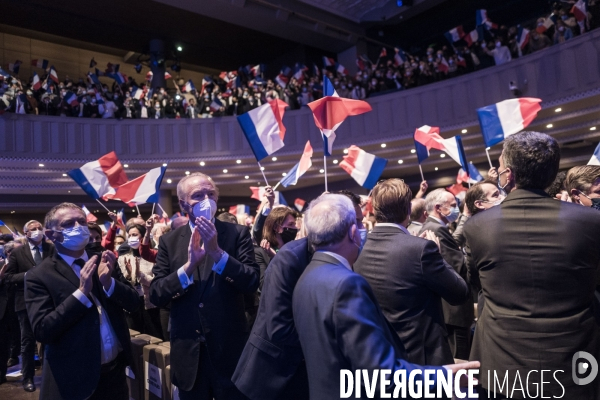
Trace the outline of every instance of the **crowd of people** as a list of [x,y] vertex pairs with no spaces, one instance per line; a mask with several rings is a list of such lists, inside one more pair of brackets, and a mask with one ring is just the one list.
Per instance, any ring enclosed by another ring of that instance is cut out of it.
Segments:
[[[187,84],[182,78],[174,82],[175,90],[160,87],[152,89],[149,82],[138,83],[131,76],[122,84],[113,83],[111,87],[90,79],[73,80],[67,77],[58,83],[48,79],[48,73],[40,78],[46,85],[34,86],[33,77],[27,81],[14,77],[4,79],[0,92],[0,110],[22,114],[52,115],[73,117],[129,119],[204,118],[239,115],[275,99],[283,99],[292,109],[298,109],[323,96],[323,76],[329,76],[339,96],[361,100],[374,95],[428,84],[492,66],[498,65],[568,40],[598,26],[596,15],[600,15],[600,2],[589,0],[587,4],[587,19],[579,22],[572,12],[573,2],[554,3],[550,13],[523,25],[529,32],[528,40],[521,40],[519,26],[509,26],[490,23],[479,27],[478,39],[471,43],[461,39],[455,42],[437,44],[409,53],[397,48],[396,53],[384,49],[375,63],[363,55],[357,59],[359,71],[353,76],[334,66],[309,68],[297,63],[295,69],[289,68],[267,74],[254,72],[248,67],[209,78],[197,89],[185,90]],[[143,96],[134,93],[139,87]]]
[[[486,179],[455,195],[443,187],[431,191],[424,181],[415,196],[401,178],[379,181],[366,201],[352,192],[325,193],[311,201],[304,213],[276,203],[273,189],[267,188],[253,221],[226,213],[217,214],[218,184],[205,174],[195,172],[181,179],[176,189],[182,215],[166,223],[158,216],[132,218],[124,225],[114,213],[108,213],[113,222],[108,231],[87,220],[83,209],[72,203],[61,203],[50,210],[43,221],[27,221],[22,238],[0,235],[0,244],[4,256],[0,273],[0,384],[6,381],[6,368],[22,359],[23,389],[35,392],[36,342],[42,343],[42,381],[40,399],[128,399],[124,368],[132,362],[128,328],[171,342],[171,375],[181,399],[331,399],[340,397],[340,370],[384,370],[423,373],[479,369],[479,398],[486,398],[493,388],[497,399],[513,398],[517,378],[527,376],[516,390],[526,397],[593,399],[600,397],[600,379],[589,385],[574,385],[574,353],[586,352],[600,359],[600,326],[597,281],[600,264],[600,166],[578,166],[559,174],[560,151],[556,139],[538,132],[522,132],[506,138],[498,168],[491,168]],[[496,388],[488,373],[504,373],[511,384]],[[534,373],[539,368],[556,371],[554,381]]]

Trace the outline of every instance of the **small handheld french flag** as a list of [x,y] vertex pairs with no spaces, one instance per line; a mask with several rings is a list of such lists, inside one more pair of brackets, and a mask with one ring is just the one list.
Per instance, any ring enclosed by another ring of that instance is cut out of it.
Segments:
[[[250,191],[251,189],[252,194],[249,198],[255,199],[261,201],[264,195],[266,187],[262,186],[260,187],[249,187]],[[283,197],[283,195],[278,191],[274,191],[274,205],[287,205],[287,203]]]
[[84,164],[82,167],[69,171],[68,174],[88,195],[94,199],[105,198],[112,198],[117,187],[124,184],[128,181],[126,174],[114,151],[101,157],[97,160]]
[[34,74],[32,82],[32,89],[35,90],[39,90],[41,87],[41,82],[37,73],[34,72]]
[[186,83],[183,88],[183,92],[189,93],[196,90],[196,89],[191,79],[186,82]]
[[147,173],[136,178],[118,187],[113,197],[114,199],[118,199],[126,203],[131,206],[148,203],[157,203],[159,198],[159,190],[167,167],[162,166],[151,170]]
[[[332,129],[320,129],[324,144],[324,156],[331,156],[332,152],[332,147],[336,137],[335,131],[341,124],[341,122]],[[323,96],[339,97],[339,96],[330,80],[325,76],[323,78]]]
[[344,156],[344,160],[339,165],[359,184],[363,187],[370,190],[375,186],[389,160],[381,158],[367,152],[354,145],[353,145],[348,148],[348,155]]
[[299,212],[300,212],[303,210],[306,203],[306,201],[300,198],[296,198],[294,202],[294,205]]
[[592,156],[587,165],[595,165],[600,166],[600,143],[599,143],[594,152]]
[[84,212],[85,213],[87,222],[93,222],[97,221],[97,217],[90,212],[84,204],[82,207],[82,209]]
[[459,171],[456,179],[457,183],[461,183],[465,182],[473,184],[485,180],[479,171],[473,164],[469,163],[468,166],[469,170],[468,174],[462,167]]
[[479,108],[477,111],[480,125],[485,144],[488,147],[503,141],[505,138],[522,130],[526,127],[534,120],[541,108],[539,103],[543,100],[536,98],[519,98],[506,100],[489,106]]
[[237,204],[239,205],[231,206],[229,209],[229,213],[230,213],[237,216],[237,215],[250,214],[250,207],[246,205],[242,204]]
[[50,68],[49,75],[50,79],[54,81],[54,82],[58,84],[59,83],[59,79],[57,73],[57,72],[54,67],[55,66],[51,66]]
[[291,185],[296,185],[300,177],[312,166],[312,162],[311,158],[313,154],[313,150],[309,140],[307,142],[303,154],[300,161],[294,166],[280,182],[281,185],[286,188]]
[[460,135],[455,136],[447,139],[442,138],[439,133],[440,132],[439,127],[431,127],[426,125],[415,130],[414,139],[418,158],[420,163],[429,156],[429,150],[432,148],[443,151],[461,165],[465,171],[468,171],[468,165],[464,149],[462,144],[462,140]]
[[257,160],[260,161],[283,147],[286,128],[283,124],[283,117],[285,109],[289,105],[282,100],[276,99],[237,117],[239,123]]
[[48,67],[49,61],[44,59],[35,59],[31,61],[31,65],[38,68],[45,69]]

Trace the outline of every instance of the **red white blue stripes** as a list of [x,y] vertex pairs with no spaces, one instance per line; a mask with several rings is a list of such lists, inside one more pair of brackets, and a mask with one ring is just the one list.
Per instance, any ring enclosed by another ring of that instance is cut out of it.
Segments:
[[117,187],[127,182],[127,177],[123,168],[114,151],[103,156],[99,159],[85,164],[82,167],[69,171],[68,174],[88,195],[94,199],[105,198],[112,198]]
[[539,103],[543,100],[536,98],[520,98],[506,100],[489,106],[483,107],[477,110],[480,125],[485,144],[489,147],[502,141],[507,137],[520,131],[526,127],[534,120],[541,108]]
[[344,160],[339,164],[358,184],[367,189],[372,189],[376,184],[382,174],[384,169],[387,164],[388,160],[366,152],[353,144],[348,150],[348,155],[344,156]]
[[282,100],[276,99],[244,114],[237,117],[239,123],[258,162],[272,154],[284,146],[285,127],[283,124],[284,109],[289,105]]
[[287,187],[291,185],[296,185],[300,177],[312,166],[312,162],[311,158],[313,154],[313,150],[309,140],[307,142],[303,154],[300,161],[294,166],[280,182],[283,187]]
[[128,182],[118,187],[113,198],[121,200],[131,206],[149,203],[157,203],[159,199],[159,190],[167,167],[162,166],[151,170],[147,173]]

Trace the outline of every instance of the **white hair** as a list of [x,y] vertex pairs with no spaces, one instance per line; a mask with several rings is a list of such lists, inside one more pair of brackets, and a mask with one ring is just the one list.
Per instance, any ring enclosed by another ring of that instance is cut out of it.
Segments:
[[445,205],[447,201],[446,197],[448,193],[452,194],[445,189],[442,188],[431,191],[426,197],[426,210],[430,215],[434,210],[436,205]]
[[178,182],[177,189],[177,196],[179,200],[184,200],[187,193],[185,193],[185,182],[192,178],[199,177],[203,178],[212,184],[212,185],[218,197],[219,191],[215,183],[210,176],[200,172],[195,172],[184,177]]
[[318,247],[339,243],[343,238],[347,236],[350,229],[356,222],[355,208],[351,200],[346,195],[332,194],[325,194],[312,201],[306,213],[305,223],[309,241],[313,246]]
[[39,221],[35,220],[31,220],[27,222],[26,222],[23,228],[23,232],[26,233],[29,231],[29,226],[34,223],[37,223],[41,225],[41,223]]

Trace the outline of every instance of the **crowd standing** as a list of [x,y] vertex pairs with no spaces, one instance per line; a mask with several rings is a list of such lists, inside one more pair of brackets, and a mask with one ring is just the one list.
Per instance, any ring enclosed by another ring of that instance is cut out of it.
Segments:
[[[294,67],[266,73],[260,64],[256,70],[248,66],[232,72],[223,72],[217,77],[206,77],[201,86],[197,81],[197,87],[187,86],[184,79],[174,80],[174,90],[161,87],[152,89],[149,81],[139,82],[129,76],[124,83],[108,85],[89,78],[72,79],[67,76],[61,81],[48,79],[48,72],[40,77],[40,88],[34,85],[33,77],[27,80],[11,77],[4,79],[0,91],[0,110],[23,114],[50,115],[86,118],[139,119],[205,118],[240,115],[275,99],[287,102],[292,110],[301,108],[323,96],[323,77],[327,76],[334,86],[339,96],[361,100],[374,95],[421,86],[496,65],[500,65],[568,40],[598,26],[600,2],[589,0],[587,4],[587,19],[579,22],[572,12],[573,2],[555,2],[539,19],[516,26],[489,24],[489,28],[478,29],[478,39],[471,43],[463,39],[450,43],[445,41],[408,52],[399,49],[395,52],[384,49],[375,62],[362,55],[357,60],[359,71],[353,76],[334,66],[308,68],[299,62]],[[521,40],[519,27],[529,30],[528,40]],[[547,28],[549,20],[555,21]],[[142,92],[136,94],[138,87]]]

